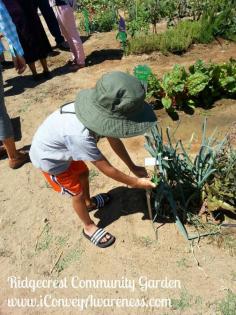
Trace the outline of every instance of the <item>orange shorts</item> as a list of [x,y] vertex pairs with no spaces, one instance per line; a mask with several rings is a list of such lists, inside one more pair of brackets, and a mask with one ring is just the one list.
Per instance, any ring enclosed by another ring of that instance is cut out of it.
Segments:
[[55,191],[72,196],[78,195],[82,192],[82,188],[79,179],[81,174],[88,172],[88,168],[86,164],[82,161],[72,161],[69,168],[64,172],[57,175],[52,175],[48,173],[44,172],[42,172],[45,177],[47,181],[52,187]]

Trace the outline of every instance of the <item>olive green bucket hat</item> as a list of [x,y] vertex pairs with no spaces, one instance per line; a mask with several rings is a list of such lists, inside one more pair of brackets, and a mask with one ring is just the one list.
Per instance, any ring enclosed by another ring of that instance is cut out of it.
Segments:
[[145,102],[145,91],[140,81],[133,76],[126,73],[116,71],[105,74],[97,82],[95,88],[80,91],[77,96],[75,103],[75,111],[78,118],[87,128],[99,135],[118,138],[125,138],[140,135],[144,133],[156,123],[156,117],[150,105]]

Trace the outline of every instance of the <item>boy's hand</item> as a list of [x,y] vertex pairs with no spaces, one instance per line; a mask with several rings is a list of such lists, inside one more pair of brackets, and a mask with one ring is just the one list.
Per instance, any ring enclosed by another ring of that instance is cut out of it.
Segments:
[[146,167],[137,166],[135,165],[130,169],[133,174],[140,178],[148,177],[148,174],[146,169],[144,168]]
[[145,189],[152,189],[156,187],[156,186],[150,179],[144,178],[137,178],[136,183],[136,184],[131,187]]

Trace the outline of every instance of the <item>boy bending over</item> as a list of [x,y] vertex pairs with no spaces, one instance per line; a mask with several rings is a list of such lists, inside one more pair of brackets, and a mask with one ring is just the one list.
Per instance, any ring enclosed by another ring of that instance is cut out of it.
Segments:
[[[115,180],[135,188],[149,189],[156,186],[148,179],[145,168],[134,164],[120,139],[121,138],[136,136],[144,133],[156,123],[156,117],[150,106],[144,102],[145,96],[145,90],[139,81],[131,75],[121,72],[112,72],[103,76],[92,89],[82,90],[78,95],[75,102],[63,106],[48,117],[39,128],[34,136],[30,152],[30,157],[34,166],[40,169],[48,182],[56,191],[72,196],[73,207],[83,223],[84,227],[83,232],[84,236],[97,246],[104,248],[113,244],[115,240],[114,236],[102,229],[97,227],[89,215],[89,211],[104,206],[109,200],[109,194],[100,194],[91,198],[89,190],[88,169],[84,161],[91,161],[102,173]],[[113,150],[136,177],[127,175],[110,164],[97,147],[97,142],[100,137],[106,137]]]

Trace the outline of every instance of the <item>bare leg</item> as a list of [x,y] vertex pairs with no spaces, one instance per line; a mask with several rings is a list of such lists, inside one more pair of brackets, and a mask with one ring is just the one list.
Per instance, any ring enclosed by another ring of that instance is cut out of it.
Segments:
[[18,152],[16,149],[15,143],[13,138],[9,138],[2,140],[4,146],[7,152],[7,153],[9,160],[9,166],[14,169],[21,167],[24,164],[28,161],[28,156],[29,155]]
[[10,159],[14,159],[18,157],[18,153],[16,149],[15,143],[13,138],[8,138],[4,140],[2,140],[2,141],[4,145],[7,152],[8,158]]
[[49,72],[49,71],[46,58],[42,59],[40,59],[40,62],[43,68],[44,73],[45,72]]
[[35,63],[30,63],[28,64],[31,71],[33,75],[33,76],[37,76],[37,72],[36,68]]
[[83,193],[84,198],[86,206],[88,207],[92,205],[92,202],[90,197],[89,180],[89,171],[87,171],[80,175],[79,181],[80,181],[82,187]]
[[[84,225],[84,231],[87,235],[91,236],[98,228],[91,219],[89,215],[85,201],[84,193],[79,193],[81,194],[72,197],[72,201],[73,207],[76,212],[83,223]],[[101,242],[106,242],[106,240],[110,238],[108,235],[101,240]]]

